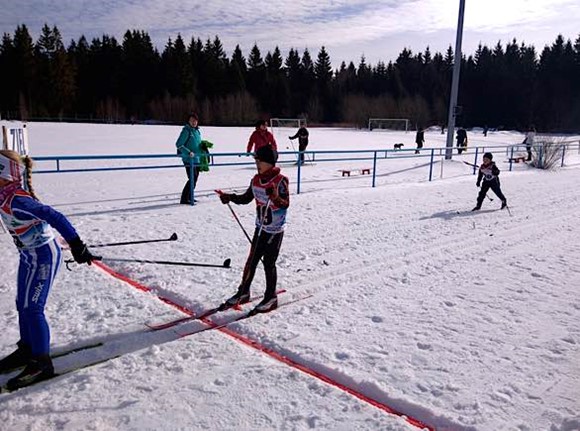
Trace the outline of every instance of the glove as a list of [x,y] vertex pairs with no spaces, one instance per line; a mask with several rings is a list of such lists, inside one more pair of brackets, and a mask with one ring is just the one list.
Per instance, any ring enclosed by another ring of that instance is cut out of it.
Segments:
[[231,200],[231,195],[223,192],[224,191],[217,189],[219,190],[215,190],[219,197],[221,202],[224,204],[226,204],[230,202]]
[[480,186],[480,182],[477,182],[476,185],[479,189]]
[[86,263],[90,266],[93,260],[98,260],[99,258],[91,254],[86,245],[80,238],[81,237],[77,237],[69,242],[70,249],[74,259],[77,263],[81,264]]

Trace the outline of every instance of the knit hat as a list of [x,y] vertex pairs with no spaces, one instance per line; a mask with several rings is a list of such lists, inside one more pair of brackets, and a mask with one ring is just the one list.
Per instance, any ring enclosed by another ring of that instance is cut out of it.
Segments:
[[493,158],[493,154],[489,152],[486,152],[483,156],[483,158],[488,158],[486,159],[492,160]]
[[259,147],[255,153],[254,158],[257,160],[268,163],[275,166],[278,156],[277,152],[269,145]]

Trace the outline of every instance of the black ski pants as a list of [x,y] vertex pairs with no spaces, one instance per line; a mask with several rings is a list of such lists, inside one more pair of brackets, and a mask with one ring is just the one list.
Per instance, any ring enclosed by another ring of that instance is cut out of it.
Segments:
[[[299,143],[299,151],[305,151],[308,145],[308,143]],[[304,153],[301,153],[299,156],[299,160],[301,164],[304,164]]]
[[262,231],[258,239],[258,228],[256,228],[252,241],[252,245],[244,269],[242,281],[238,289],[239,292],[245,293],[250,291],[250,287],[254,277],[257,266],[262,258],[266,279],[266,288],[265,297],[268,298],[275,295],[277,282],[277,274],[276,263],[282,243],[284,232],[273,234]]
[[487,193],[491,189],[503,203],[506,199],[501,190],[499,178],[497,177],[490,181],[483,181],[479,194],[477,198],[477,207],[481,207]]

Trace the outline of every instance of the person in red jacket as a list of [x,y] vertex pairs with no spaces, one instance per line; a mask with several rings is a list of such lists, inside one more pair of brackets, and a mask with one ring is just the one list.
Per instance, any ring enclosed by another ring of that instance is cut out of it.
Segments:
[[259,148],[266,146],[271,146],[276,155],[277,153],[277,145],[274,137],[272,133],[267,130],[267,122],[264,120],[259,120],[255,126],[255,131],[251,135],[248,142],[246,152],[249,153],[253,152],[257,152]]

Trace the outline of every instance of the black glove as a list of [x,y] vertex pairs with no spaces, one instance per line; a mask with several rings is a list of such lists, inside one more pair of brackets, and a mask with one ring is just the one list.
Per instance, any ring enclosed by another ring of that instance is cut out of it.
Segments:
[[266,190],[266,192],[270,200],[275,200],[278,196],[277,188],[273,187],[268,187]]
[[99,260],[96,256],[92,255],[85,243],[79,238],[81,237],[77,237],[69,242],[70,249],[74,259],[78,264],[88,263],[90,266],[93,260]]
[[480,186],[480,182],[477,182],[476,185],[479,189]]
[[226,193],[223,193],[219,195],[219,197],[222,203],[225,204],[229,203],[231,200],[231,195]]

